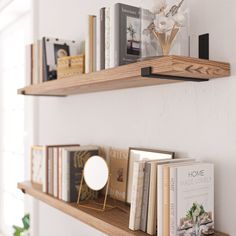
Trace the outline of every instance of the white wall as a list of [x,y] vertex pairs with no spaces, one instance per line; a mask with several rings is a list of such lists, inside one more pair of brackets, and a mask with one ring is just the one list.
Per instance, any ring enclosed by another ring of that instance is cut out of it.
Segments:
[[[234,235],[236,230],[234,217],[236,210],[236,189],[233,182],[236,177],[236,108],[236,83],[235,72],[236,66],[235,41],[236,35],[233,25],[236,21],[235,9],[236,4],[235,0],[226,0],[222,1],[216,0],[189,0],[191,8],[191,33],[201,33],[210,32],[211,38],[211,59],[232,62],[232,77],[219,79],[205,83],[183,83],[150,87],[72,96],[65,98],[39,98],[39,140],[41,144],[50,143],[73,143],[107,145],[125,148],[132,146],[146,147],[171,150],[176,151],[178,156],[193,157],[213,161],[216,165],[216,188],[215,192],[216,214],[216,228]],[[54,36],[62,38],[84,40],[86,31],[87,14],[97,14],[99,8],[115,2],[115,1],[88,0],[84,1],[80,0],[40,0],[39,9],[39,36]],[[58,235],[102,235],[76,220],[40,203],[39,208],[39,236]],[[152,5],[152,0],[146,1],[129,0],[124,3],[147,7],[147,1]]]

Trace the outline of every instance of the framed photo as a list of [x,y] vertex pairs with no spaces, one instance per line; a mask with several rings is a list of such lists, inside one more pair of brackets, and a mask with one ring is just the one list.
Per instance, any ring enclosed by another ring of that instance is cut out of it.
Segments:
[[43,146],[32,146],[31,149],[31,182],[33,183],[42,185],[43,183],[43,166],[44,152],[45,154]]
[[127,193],[126,202],[129,203],[131,202],[131,195],[133,179],[133,170],[134,162],[137,161],[143,161],[148,160],[146,161],[159,160],[166,160],[174,158],[174,152],[163,151],[157,150],[148,149],[132,148],[133,147],[129,148],[128,168]]
[[109,154],[110,164],[110,171],[111,175],[110,179],[109,194],[111,198],[121,201],[125,202],[126,198],[127,181],[128,173],[128,150],[115,149],[111,148],[110,147],[108,154]]
[[69,45],[65,44],[54,44],[54,52],[55,62],[57,65],[57,60],[60,58],[66,57],[70,56],[70,52]]

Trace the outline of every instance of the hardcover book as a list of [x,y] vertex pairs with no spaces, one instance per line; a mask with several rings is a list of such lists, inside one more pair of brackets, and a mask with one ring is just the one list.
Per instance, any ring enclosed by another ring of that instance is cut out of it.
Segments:
[[130,217],[129,222],[129,228],[132,230],[140,230],[141,216],[142,197],[143,193],[144,170],[145,165],[145,161],[141,161],[139,162],[135,162],[134,165],[134,170],[133,181],[131,199]]
[[115,38],[118,39],[115,47],[117,51],[114,56],[117,54],[117,59],[118,65],[122,65],[131,63],[136,61],[140,58],[141,54],[141,25],[140,12],[140,8],[119,3],[115,4],[115,34],[116,34]]
[[110,148],[109,150],[110,170],[111,175],[110,179],[109,194],[111,198],[122,201],[124,202],[126,198],[126,193],[128,169],[128,151],[119,149]]
[[[74,150],[65,149],[64,151],[66,156],[63,156],[64,160],[65,166],[63,177],[65,182],[63,188],[64,195],[63,200],[70,202],[76,202],[78,197],[78,193],[84,166],[87,160],[91,157],[95,155],[98,155],[99,149],[96,147],[82,146]],[[89,189],[85,183],[84,182],[82,186],[81,199],[79,200],[87,200],[92,199],[97,197],[97,193],[93,190]]]
[[106,69],[105,68],[105,9],[104,7],[100,9],[100,70]]
[[209,163],[199,163],[194,165],[174,167],[170,169],[171,177],[170,181],[171,185],[171,192],[170,199],[171,197],[170,214],[170,235],[172,236],[181,235],[179,236],[190,235],[208,235],[212,234],[214,227],[214,165]]

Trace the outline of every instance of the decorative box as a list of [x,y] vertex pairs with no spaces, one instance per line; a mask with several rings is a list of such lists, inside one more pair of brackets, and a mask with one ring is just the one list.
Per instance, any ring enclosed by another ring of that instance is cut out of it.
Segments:
[[85,73],[84,72],[84,64],[85,58],[84,54],[80,54],[82,55],[58,58],[57,65],[57,77],[58,79],[62,79],[79,74]]

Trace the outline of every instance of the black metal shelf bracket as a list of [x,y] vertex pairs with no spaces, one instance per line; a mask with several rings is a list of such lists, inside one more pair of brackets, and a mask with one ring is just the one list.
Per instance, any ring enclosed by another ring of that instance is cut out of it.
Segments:
[[146,68],[141,68],[141,76],[144,77],[153,78],[169,80],[187,81],[196,82],[205,82],[210,80],[208,79],[199,78],[193,77],[186,77],[170,75],[160,74],[156,74],[152,73],[152,67],[144,67]]

